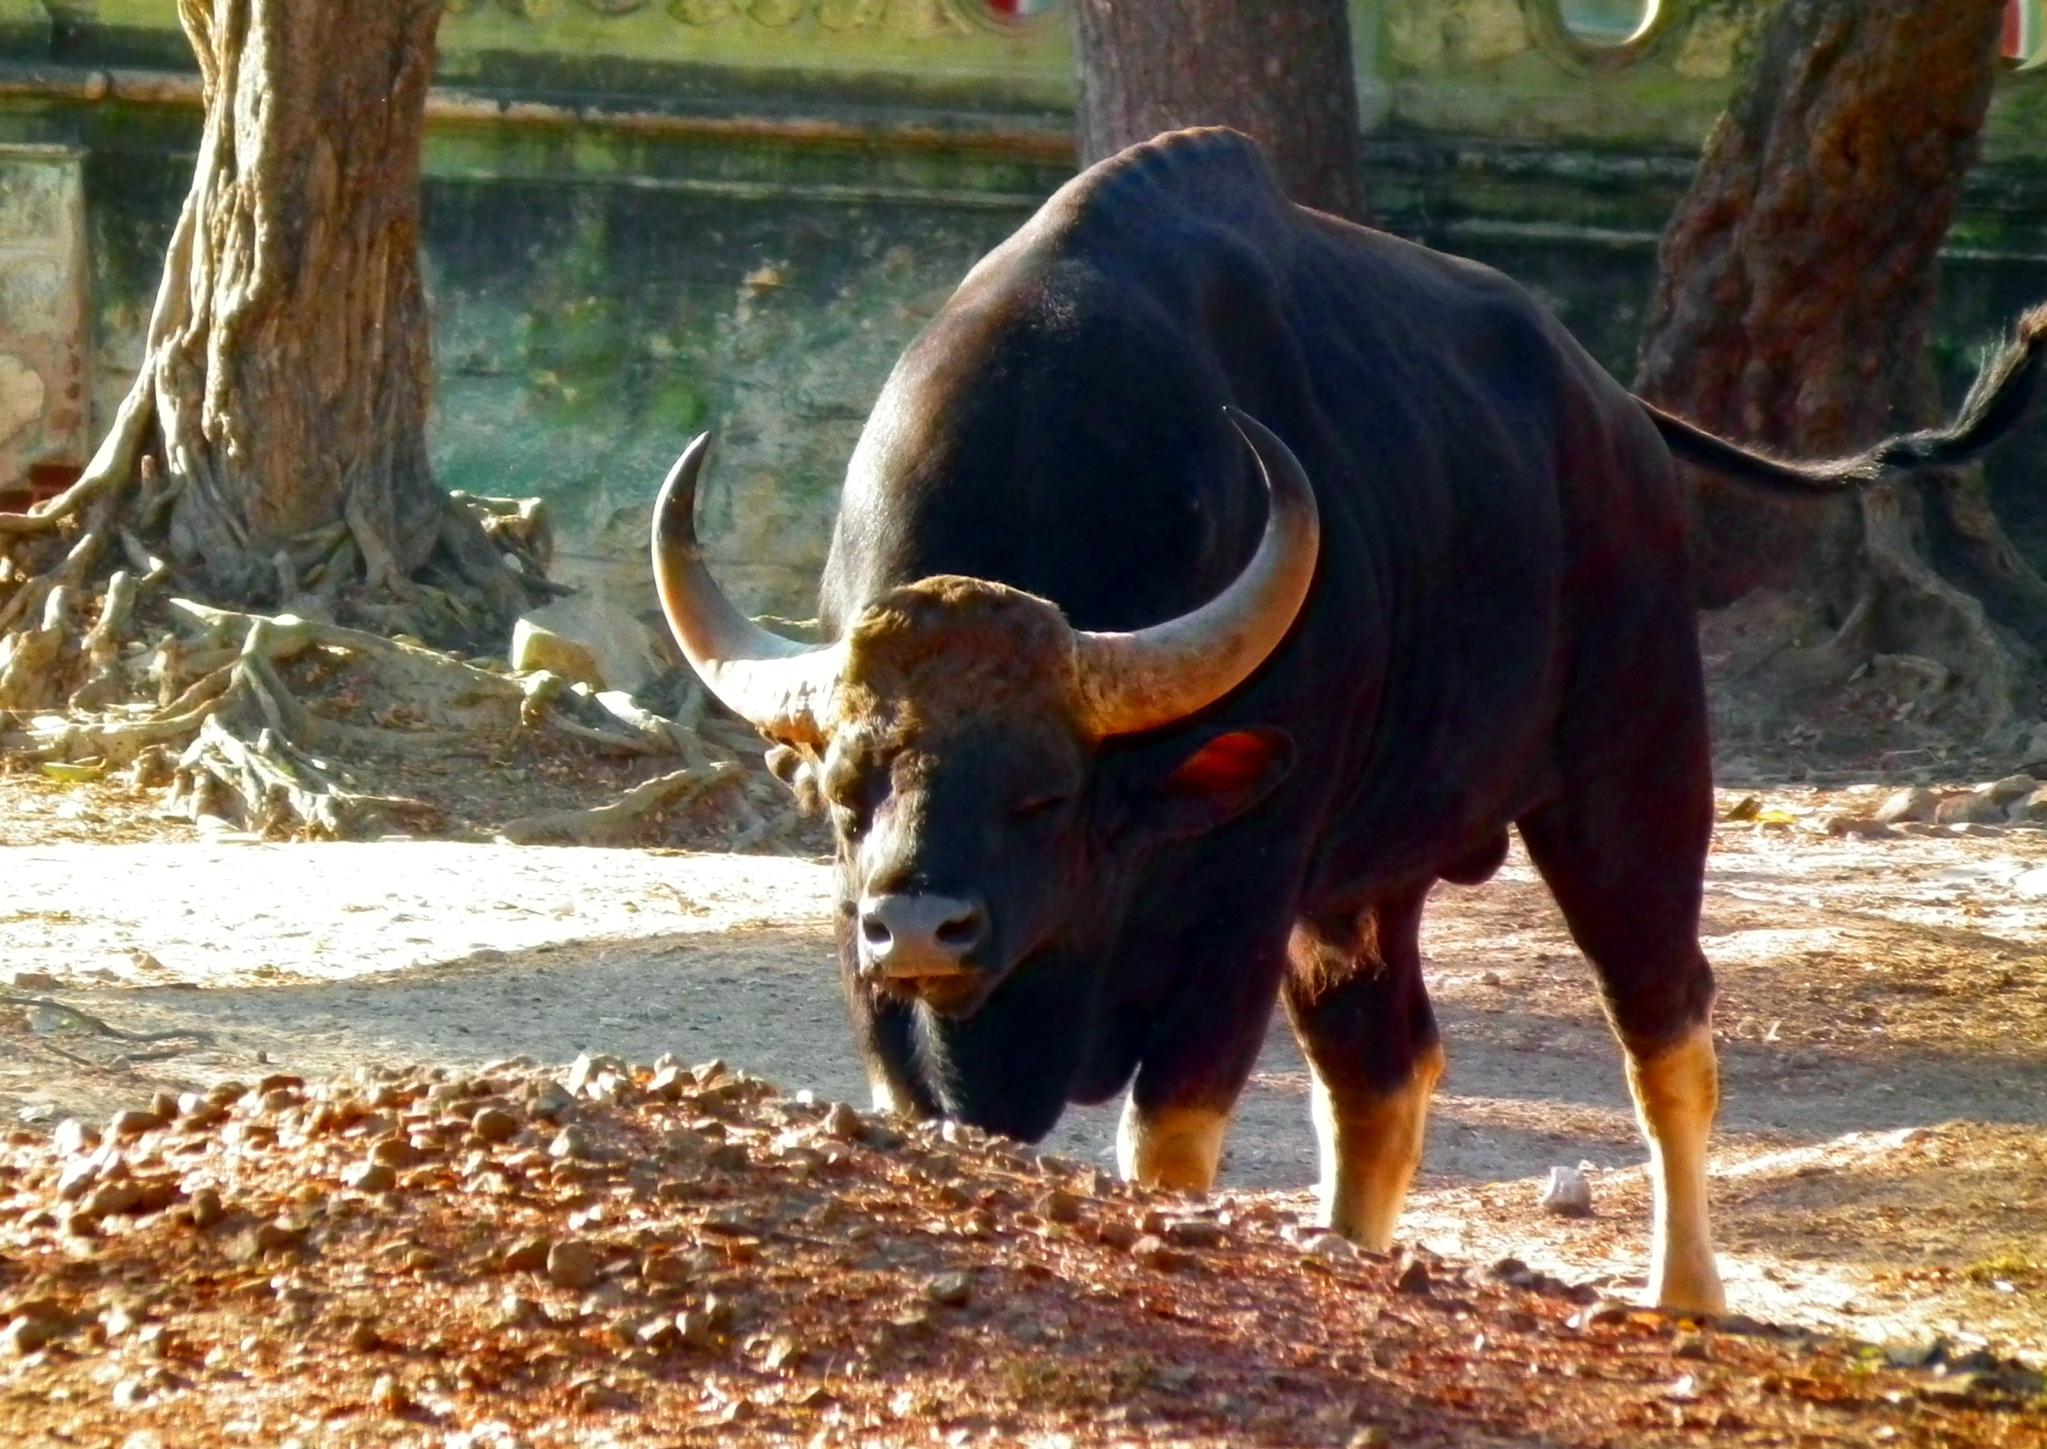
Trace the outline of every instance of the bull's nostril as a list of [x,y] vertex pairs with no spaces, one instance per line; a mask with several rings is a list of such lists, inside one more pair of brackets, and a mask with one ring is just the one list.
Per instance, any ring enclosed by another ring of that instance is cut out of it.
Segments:
[[977,910],[956,916],[940,925],[936,933],[937,940],[943,945],[963,949],[977,942],[982,930],[982,916]]
[[868,945],[878,948],[888,945],[891,940],[891,932],[887,924],[877,915],[869,913],[861,919],[861,929],[863,937]]

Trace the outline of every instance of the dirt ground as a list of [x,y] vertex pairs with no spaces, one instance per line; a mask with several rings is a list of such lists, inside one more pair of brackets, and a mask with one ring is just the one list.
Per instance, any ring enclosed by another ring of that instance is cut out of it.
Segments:
[[[8,786],[10,840],[0,855],[0,1061],[0,1111],[33,1125],[104,1114],[166,1091],[287,1070],[318,1078],[366,1064],[468,1066],[521,1054],[559,1064],[582,1050],[731,1061],[788,1089],[864,1102],[829,959],[827,869],[818,859],[655,850],[557,849],[420,841],[309,845],[203,840],[137,818],[107,793],[16,777]],[[1949,1342],[2047,1359],[2047,830],[1962,828],[1884,838],[1826,835],[1827,817],[1869,809],[1867,787],[1764,791],[1763,819],[1720,826],[1709,881],[1705,944],[1720,973],[1724,1106],[1713,1179],[1731,1309],[1897,1345]],[[1481,1265],[1503,1256],[1622,1295],[1638,1287],[1645,1257],[1646,1193],[1617,1051],[1599,1019],[1591,980],[1519,852],[1488,886],[1438,892],[1424,943],[1451,1059],[1404,1238]],[[1224,1179],[1298,1211],[1314,1169],[1303,1064],[1279,1027],[1240,1108]],[[1553,1164],[1589,1164],[1597,1210],[1591,1219],[1551,1218],[1536,1207],[1539,1180]],[[1074,1111],[1047,1148],[1107,1166],[1114,1113]]]

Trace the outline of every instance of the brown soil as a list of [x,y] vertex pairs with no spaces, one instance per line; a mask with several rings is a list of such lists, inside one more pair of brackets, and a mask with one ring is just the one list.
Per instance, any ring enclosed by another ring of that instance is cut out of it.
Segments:
[[[17,1133],[0,1164],[10,1221],[0,1234],[0,1280],[11,1342],[0,1434],[75,1443],[585,1444],[1151,1442],[1190,1444],[1629,1445],[1692,1443],[2047,1445],[2037,1376],[1985,1359],[1944,1376],[1904,1370],[1864,1347],[1732,1322],[1701,1328],[1610,1305],[1501,1265],[1482,1272],[1412,1251],[1387,1259],[1327,1246],[1258,1194],[1191,1202],[1109,1186],[1095,1170],[955,1132],[905,1131],[785,1097],[711,1068],[684,1075],[597,1061],[572,1106],[515,1066],[313,1090],[284,1076],[190,1100],[181,1122],[125,1124],[65,1155],[36,1134]],[[382,1183],[351,1176],[374,1158],[396,1163]]]

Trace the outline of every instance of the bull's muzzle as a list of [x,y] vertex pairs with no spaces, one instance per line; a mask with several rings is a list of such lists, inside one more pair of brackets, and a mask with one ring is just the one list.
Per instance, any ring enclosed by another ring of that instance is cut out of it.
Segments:
[[873,979],[902,981],[963,975],[970,970],[968,958],[989,936],[988,910],[978,897],[958,897],[929,893],[895,893],[865,898],[860,904],[858,920],[860,974]]

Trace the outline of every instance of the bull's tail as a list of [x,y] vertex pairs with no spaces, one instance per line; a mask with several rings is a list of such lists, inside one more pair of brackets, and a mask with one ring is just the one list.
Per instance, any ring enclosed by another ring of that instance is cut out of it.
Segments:
[[1637,399],[1676,458],[1762,490],[1797,495],[1832,494],[1903,472],[1970,462],[2002,440],[2028,411],[2047,365],[2047,304],[2024,313],[2013,336],[1983,365],[1954,420],[1945,427],[1896,436],[1849,457],[1817,461],[1782,460],[1744,447]]

